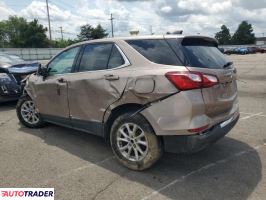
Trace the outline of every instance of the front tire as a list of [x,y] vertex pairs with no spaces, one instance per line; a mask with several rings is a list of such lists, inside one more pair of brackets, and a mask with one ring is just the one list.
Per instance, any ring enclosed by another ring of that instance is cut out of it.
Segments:
[[126,167],[133,170],[140,171],[144,170],[150,167],[158,161],[162,155],[163,151],[162,144],[161,140],[155,135],[153,129],[145,118],[140,114],[127,113],[118,117],[114,122],[111,129],[110,142],[111,140],[111,146],[114,153],[119,162],[123,164]]
[[27,127],[32,128],[39,128],[44,126],[44,124],[45,124],[40,115],[37,111],[34,104],[32,100],[29,96],[23,96],[18,100],[16,108],[17,115],[20,122]]

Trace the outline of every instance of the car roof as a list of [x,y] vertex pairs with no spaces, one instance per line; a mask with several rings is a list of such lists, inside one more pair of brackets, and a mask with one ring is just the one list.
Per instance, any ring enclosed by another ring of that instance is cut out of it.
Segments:
[[144,36],[137,36],[121,37],[107,38],[91,40],[88,40],[71,45],[70,47],[73,47],[79,45],[90,43],[105,42],[113,42],[123,40],[135,40],[152,39],[163,39],[168,38],[166,39],[187,38],[204,38],[215,42],[218,44],[217,40],[213,38],[207,36],[195,35],[146,35]]

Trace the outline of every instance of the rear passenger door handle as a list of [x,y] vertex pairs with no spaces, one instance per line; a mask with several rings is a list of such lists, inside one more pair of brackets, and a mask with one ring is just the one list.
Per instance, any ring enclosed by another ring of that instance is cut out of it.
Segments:
[[105,79],[108,80],[119,80],[119,76],[118,75],[108,74],[106,76],[105,74]]

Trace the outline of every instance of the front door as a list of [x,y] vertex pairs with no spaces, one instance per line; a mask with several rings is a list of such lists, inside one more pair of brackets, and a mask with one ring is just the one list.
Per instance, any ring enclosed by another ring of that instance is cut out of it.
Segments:
[[75,47],[66,50],[61,53],[54,58],[47,66],[49,71],[49,75],[44,81],[42,76],[36,76],[33,85],[34,93],[35,95],[33,99],[36,106],[44,119],[44,120],[53,122],[54,123],[63,123],[70,122],[69,117],[68,94],[68,81],[69,77],[73,76],[73,73],[72,73],[75,61],[80,47]]

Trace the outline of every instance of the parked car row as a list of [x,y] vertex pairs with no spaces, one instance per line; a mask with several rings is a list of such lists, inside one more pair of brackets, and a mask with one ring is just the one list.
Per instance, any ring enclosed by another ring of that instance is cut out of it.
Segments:
[[266,53],[266,49],[258,47],[239,47],[237,48],[226,48],[228,49],[223,48],[219,48],[219,50],[223,53],[228,55],[235,54],[245,55],[247,54],[264,53]]

